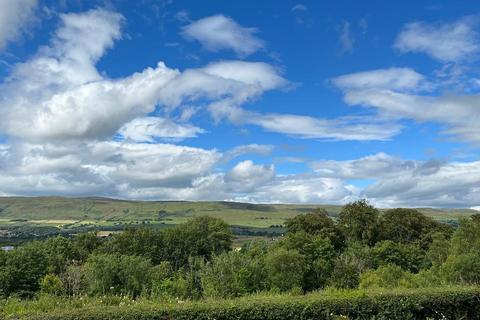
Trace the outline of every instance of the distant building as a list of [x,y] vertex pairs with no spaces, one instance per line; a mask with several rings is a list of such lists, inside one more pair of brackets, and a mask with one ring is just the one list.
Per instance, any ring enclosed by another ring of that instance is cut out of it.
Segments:
[[2,249],[1,250],[5,251],[9,251],[14,250],[14,246],[4,246],[0,248]]

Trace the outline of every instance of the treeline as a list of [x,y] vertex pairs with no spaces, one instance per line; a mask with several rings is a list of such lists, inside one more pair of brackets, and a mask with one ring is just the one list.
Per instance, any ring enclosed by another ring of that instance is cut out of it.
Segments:
[[0,296],[29,298],[39,294],[66,296],[110,296],[119,295],[133,298],[142,297],[157,299],[199,299],[204,297],[225,298],[242,296],[260,292],[287,292],[299,294],[325,288],[414,288],[440,286],[451,284],[478,284],[480,280],[480,215],[463,219],[457,229],[424,216],[415,209],[392,209],[381,213],[375,208],[363,200],[347,204],[341,211],[337,220],[331,219],[325,211],[318,209],[309,214],[298,215],[285,223],[287,234],[273,243],[254,241],[237,250],[232,250],[232,234],[228,225],[221,220],[207,216],[195,218],[184,224],[161,230],[145,228],[129,229],[101,240],[95,233],[81,234],[71,238],[60,236],[28,243],[10,252],[0,252]]

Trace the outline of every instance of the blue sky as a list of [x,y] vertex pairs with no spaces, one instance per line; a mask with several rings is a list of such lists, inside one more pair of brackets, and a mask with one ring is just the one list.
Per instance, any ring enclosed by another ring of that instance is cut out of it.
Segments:
[[296,203],[343,203],[364,197],[383,207],[409,206],[480,207],[480,160],[478,156],[480,103],[480,6],[473,1],[406,1],[402,2],[364,1],[93,1],[3,0],[0,7],[0,195],[28,195],[105,196],[130,199],[165,200],[221,200]]

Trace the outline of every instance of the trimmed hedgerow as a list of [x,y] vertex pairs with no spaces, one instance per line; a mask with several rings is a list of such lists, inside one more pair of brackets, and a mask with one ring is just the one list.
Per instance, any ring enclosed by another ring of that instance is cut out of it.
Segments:
[[32,314],[28,316],[18,317],[13,316],[12,319],[51,320],[111,320],[115,319],[128,320],[223,320],[246,320],[329,319],[469,319],[480,319],[480,288],[464,287],[462,288],[446,288],[384,291],[370,290],[341,291],[326,293],[314,293],[302,296],[258,296],[229,300],[212,300],[164,305],[151,302],[135,305],[102,307],[97,306],[66,310],[56,310],[50,313]]

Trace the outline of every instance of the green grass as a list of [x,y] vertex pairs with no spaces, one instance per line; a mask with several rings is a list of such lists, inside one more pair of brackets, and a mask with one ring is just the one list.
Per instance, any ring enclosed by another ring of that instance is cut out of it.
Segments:
[[[337,216],[342,206],[325,205],[251,204],[245,203],[223,202],[142,201],[127,201],[102,198],[78,198],[44,197],[29,198],[25,197],[0,197],[0,227],[17,223],[27,223],[31,225],[48,226],[54,226],[64,228],[73,228],[82,225],[112,226],[116,224],[139,224],[143,221],[150,221],[150,223],[178,224],[186,221],[193,216],[208,215],[221,218],[231,225],[264,228],[274,225],[282,225],[287,219],[299,214],[309,212],[313,209],[318,207],[326,209],[331,216]],[[440,221],[455,221],[462,216],[473,214],[477,211],[466,209],[443,209],[419,208],[421,212]],[[17,221],[22,219],[27,221]]]

